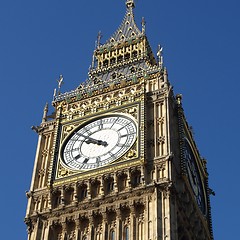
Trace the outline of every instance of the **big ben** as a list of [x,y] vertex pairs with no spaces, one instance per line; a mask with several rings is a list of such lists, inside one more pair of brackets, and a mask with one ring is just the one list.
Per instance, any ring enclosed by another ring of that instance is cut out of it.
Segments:
[[[126,0],[126,13],[118,29],[104,44],[97,42],[87,80],[83,82],[72,91],[63,93],[56,89],[52,104],[55,110],[53,114],[48,115],[48,104],[44,109],[41,125],[32,128],[38,133],[38,142],[30,189],[27,193],[28,203],[25,221],[28,232],[28,240],[178,240],[213,240],[206,160],[201,158],[183,110],[181,94],[175,95],[168,78],[167,70],[163,63],[162,50],[160,45],[155,58],[145,32],[145,22],[142,21],[141,31],[136,24],[133,13],[135,6],[134,0]],[[59,87],[64,77],[60,76]]]

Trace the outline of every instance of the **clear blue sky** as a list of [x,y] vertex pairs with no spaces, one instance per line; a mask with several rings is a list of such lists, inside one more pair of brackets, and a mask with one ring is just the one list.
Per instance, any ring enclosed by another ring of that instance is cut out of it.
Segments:
[[[54,89],[57,85],[56,79],[62,73],[65,80],[62,91],[68,91],[74,89],[86,78],[92,55],[97,34],[101,29],[104,42],[118,27],[125,12],[124,0],[81,1],[77,0],[43,0],[39,1],[27,0],[1,0],[0,5],[0,68],[1,90],[0,94],[1,108],[1,173],[0,178],[2,185],[0,202],[1,210],[1,239],[16,240],[27,240],[26,229],[23,221],[25,214],[26,203],[25,190],[29,189],[37,141],[37,135],[30,130],[31,125],[38,125],[41,120],[43,108],[46,102],[51,102]],[[180,0],[136,0],[135,14],[137,23],[141,26],[141,16],[145,17],[147,24],[146,29],[149,40],[155,53],[159,42],[164,46],[164,61],[169,73],[169,77],[175,92],[183,94],[183,104],[188,121],[193,127],[196,139],[201,155],[208,160],[209,180],[211,188],[216,192],[216,196],[211,198],[214,236],[218,240],[238,239],[239,233],[239,221],[240,211],[239,202],[240,194],[239,179],[240,159],[239,155],[240,143],[240,109],[239,105],[240,71],[240,13],[240,0],[204,0],[198,1]]]

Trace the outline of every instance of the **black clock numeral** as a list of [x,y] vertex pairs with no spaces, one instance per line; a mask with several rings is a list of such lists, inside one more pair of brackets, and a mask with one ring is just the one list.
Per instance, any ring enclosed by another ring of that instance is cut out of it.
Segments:
[[131,145],[124,143],[126,144],[119,143],[115,146],[123,148],[129,148]]
[[118,117],[116,118],[115,118],[111,126],[110,127],[111,130],[112,128],[118,120],[120,118]]
[[85,132],[88,136],[92,134],[92,133],[89,128],[85,127],[82,128],[84,134]]
[[109,152],[110,157],[113,159],[115,159],[116,156],[114,156],[116,155],[111,152]]
[[98,127],[100,131],[101,129],[102,131],[103,127],[102,119],[99,120],[99,124]]
[[98,167],[100,162],[100,157],[96,157],[96,163]]
[[78,139],[73,138],[69,140],[72,142],[76,142]]
[[82,156],[79,154],[73,158],[77,159],[75,160],[77,160]]
[[89,158],[85,158],[83,162],[85,165],[89,160]]
[[135,132],[131,132],[133,133],[128,133],[120,136],[121,138],[130,136],[131,135],[135,134]]
[[78,148],[74,148],[72,149],[68,149],[63,152],[65,153],[69,153],[74,151],[78,151],[80,149]]
[[122,129],[127,127],[128,125],[132,123],[133,122],[129,122],[125,125],[124,125],[119,129],[117,130],[119,131],[123,130]]

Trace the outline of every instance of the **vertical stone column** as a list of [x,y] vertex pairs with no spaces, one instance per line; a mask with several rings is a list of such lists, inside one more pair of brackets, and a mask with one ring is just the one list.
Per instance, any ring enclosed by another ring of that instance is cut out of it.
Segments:
[[118,181],[117,173],[114,173],[114,192],[117,193],[118,193],[118,184],[117,179]]
[[106,236],[107,228],[106,230],[107,218],[107,214],[106,209],[103,209],[102,212],[102,238],[103,240],[107,239],[107,234]]
[[171,232],[171,222],[170,213],[171,209],[170,202],[170,191],[169,187],[166,187],[163,191],[162,195],[162,199],[163,205],[162,203],[163,215],[163,238],[164,240],[168,240],[172,239]]
[[131,176],[130,178],[131,174],[131,171],[130,173],[131,169],[128,169],[127,173],[126,171],[127,176],[126,187],[127,188],[131,189],[132,188],[131,183]]
[[156,223],[158,219],[156,217],[156,213],[157,209],[154,208],[153,200],[153,196],[147,196],[146,199],[146,228],[145,232],[146,232],[147,239],[159,239],[155,236],[157,236],[157,223]]
[[93,212],[91,211],[88,212],[89,224],[89,238],[90,240],[94,240],[94,223]]
[[140,181],[141,185],[145,185],[145,180],[144,175],[145,177],[144,171],[144,167],[145,166],[141,165],[141,180]]
[[78,190],[78,183],[75,183],[73,186],[74,190],[73,195],[73,201],[76,206],[78,202],[77,188]]
[[64,219],[61,224],[62,224],[62,237],[63,239],[67,238],[67,226],[66,219]]
[[122,231],[122,225],[121,220],[122,216],[121,215],[120,205],[118,203],[116,206],[116,240],[117,240],[121,239]]
[[52,189],[50,189],[48,195],[48,201],[47,199],[48,205],[48,209],[51,210],[52,210],[52,201],[51,197],[52,193]]
[[43,230],[44,228],[42,238],[41,240],[48,240],[49,239],[50,227],[50,222],[45,221],[43,224]]
[[156,128],[157,124],[157,104],[155,101],[153,104],[153,109],[154,113],[153,111],[154,125],[153,129],[154,135],[154,157],[157,157],[158,155],[158,144],[157,137],[158,139],[158,134],[155,128]]
[[32,177],[31,184],[28,196],[29,196],[28,201],[26,213],[26,217],[30,217],[29,216],[31,213],[32,204],[34,204],[34,200],[32,196],[32,192],[34,191],[36,182],[37,182],[38,172],[38,161],[40,157],[42,145],[43,137],[44,136],[40,135],[39,134],[37,148],[36,153],[34,165]]
[[129,227],[130,233],[130,238],[131,240],[135,240],[136,238],[136,215],[134,203],[131,203],[130,208],[130,229]]
[[158,182],[159,181],[158,177],[159,178],[158,168],[156,164],[155,166],[155,181]]
[[75,218],[75,240],[81,239],[80,238],[80,220],[78,214]]
[[34,221],[36,222],[31,223],[33,224],[33,230],[31,236],[31,238],[29,239],[33,240],[37,240],[37,236],[39,229],[39,218],[38,218]]
[[148,206],[149,208],[148,201],[148,196],[146,196],[145,199],[145,211],[144,209],[145,218],[144,231],[145,235],[144,236],[148,239],[149,239],[148,224],[149,219],[149,215]]
[[91,200],[91,185],[90,181],[91,180],[87,181],[86,185],[87,183],[87,194],[88,200]]
[[47,180],[48,176],[47,175],[48,163],[50,159],[49,160],[49,155],[51,147],[50,148],[51,141],[49,140],[51,140],[50,136],[52,135],[46,135],[45,137],[44,150],[42,152],[42,158],[41,175],[41,179],[40,188],[45,187]]
[[99,188],[100,186],[99,193],[100,197],[102,198],[104,195],[104,177],[102,177],[98,180],[100,181],[100,185]]
[[65,187],[64,185],[61,189],[61,194],[60,199],[61,197],[61,204],[60,202],[61,206],[65,206],[65,202],[64,195]]

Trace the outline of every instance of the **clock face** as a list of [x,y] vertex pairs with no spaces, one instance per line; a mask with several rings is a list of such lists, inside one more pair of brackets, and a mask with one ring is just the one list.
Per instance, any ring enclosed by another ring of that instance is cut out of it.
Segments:
[[196,159],[191,146],[188,140],[185,137],[184,142],[185,147],[184,152],[184,156],[186,164],[186,169],[189,182],[195,196],[195,198],[199,207],[204,214],[206,213],[206,208],[204,195],[203,190],[203,186],[198,169],[197,165],[196,164]]
[[64,165],[73,170],[88,170],[97,168],[103,166],[112,162],[120,157],[130,149],[136,140],[137,136],[137,125],[133,119],[124,115],[110,115],[106,116],[100,117],[93,120],[83,125],[79,128],[75,129],[71,135],[66,139],[63,145],[61,152],[61,157]]

